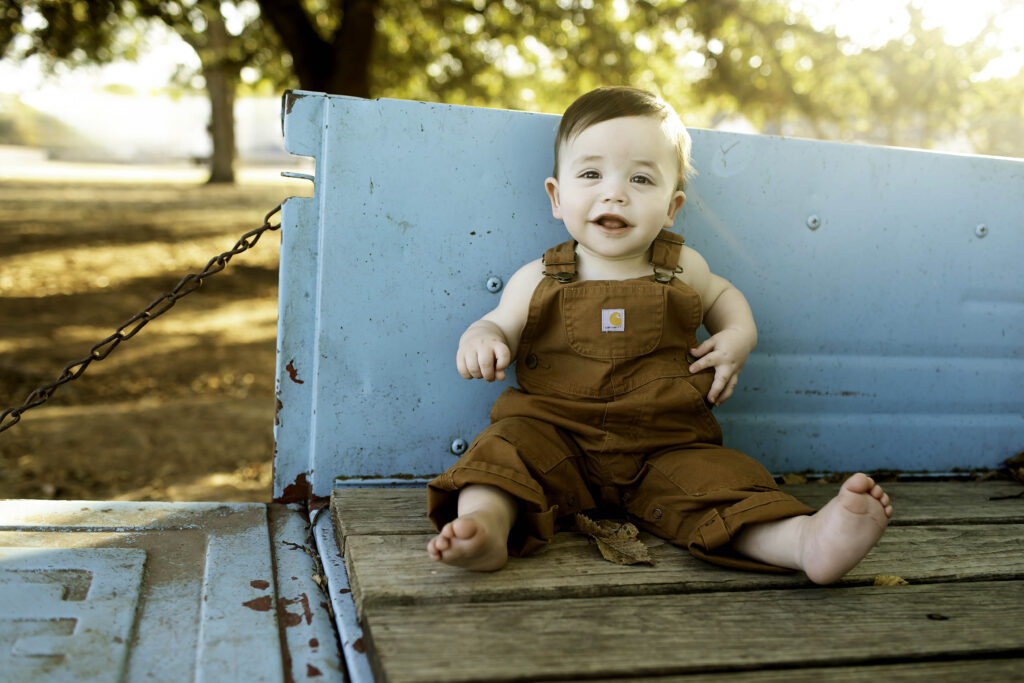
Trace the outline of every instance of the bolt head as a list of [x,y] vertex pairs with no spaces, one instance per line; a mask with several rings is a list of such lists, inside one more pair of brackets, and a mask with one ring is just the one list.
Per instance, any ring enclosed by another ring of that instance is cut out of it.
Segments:
[[813,230],[817,230],[821,225],[821,221],[820,217],[816,214],[811,214],[806,220],[806,224],[809,229]]
[[487,280],[486,287],[490,292],[495,293],[501,290],[503,286],[503,282],[501,278],[496,276],[492,276]]
[[978,224],[975,229],[975,233],[978,238],[982,238],[988,235],[988,229],[987,225],[983,224]]
[[468,443],[464,439],[460,438],[455,438],[451,444],[450,449],[453,454],[457,455],[461,455],[466,451],[468,447]]

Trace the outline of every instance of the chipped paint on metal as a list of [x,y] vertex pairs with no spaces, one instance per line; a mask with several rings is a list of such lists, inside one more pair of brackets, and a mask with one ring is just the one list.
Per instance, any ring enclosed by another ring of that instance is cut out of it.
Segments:
[[321,606],[321,587],[315,582],[321,571],[318,564],[315,551],[306,545],[309,529],[309,522],[305,509],[298,505],[287,506],[272,504],[268,508],[277,574],[278,617],[282,627],[282,639],[289,654],[289,669],[294,680],[304,678],[312,668],[320,672],[320,680],[342,683],[344,666],[338,637],[328,608]]
[[297,384],[304,384],[303,380],[298,379],[298,371],[294,364],[294,359],[287,364],[285,369],[288,372],[289,378],[291,381]]
[[250,609],[263,612],[268,611],[271,607],[271,596],[264,596],[245,602],[241,604]]
[[285,487],[281,495],[275,498],[273,502],[285,504],[303,502],[310,498],[311,492],[307,471],[298,474],[293,483]]
[[330,601],[333,607],[335,620],[349,677],[352,683],[373,683],[374,679],[363,643],[363,632],[358,620],[345,569],[345,562],[340,553],[333,531],[329,515],[318,515],[313,531],[317,548],[328,581]]
[[[236,504],[39,501],[0,501],[0,545],[6,548],[0,556],[0,640],[13,636],[13,644],[3,643],[12,656],[4,662],[4,676],[14,680],[125,680],[163,679],[170,670],[182,679],[280,681],[284,670],[275,611],[259,609],[274,598],[274,584],[266,510],[264,505]],[[17,595],[34,597],[21,616],[9,609]]]

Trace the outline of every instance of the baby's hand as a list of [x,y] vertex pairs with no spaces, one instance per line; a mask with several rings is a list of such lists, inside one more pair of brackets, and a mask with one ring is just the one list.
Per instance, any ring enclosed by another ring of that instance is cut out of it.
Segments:
[[506,379],[505,370],[511,362],[511,354],[510,349],[499,330],[488,325],[478,324],[470,327],[461,339],[457,354],[457,366],[459,374],[466,379],[481,378],[490,381]]
[[738,382],[738,376],[752,348],[747,338],[743,333],[730,329],[725,329],[714,335],[690,352],[699,359],[690,366],[689,372],[696,373],[711,367],[715,367],[715,378],[707,398],[714,405],[720,405],[730,398]]

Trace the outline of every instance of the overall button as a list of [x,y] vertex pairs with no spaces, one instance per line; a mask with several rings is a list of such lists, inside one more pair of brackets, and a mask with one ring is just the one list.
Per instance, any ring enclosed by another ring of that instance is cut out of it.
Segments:
[[663,517],[663,512],[661,508],[656,508],[652,511],[651,515],[654,520],[659,520]]
[[537,357],[534,353],[529,353],[525,358],[525,364],[528,369],[534,369],[537,367],[538,361]]

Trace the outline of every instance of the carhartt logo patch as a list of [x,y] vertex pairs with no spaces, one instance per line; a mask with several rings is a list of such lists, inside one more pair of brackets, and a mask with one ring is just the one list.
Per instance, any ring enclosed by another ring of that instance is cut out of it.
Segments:
[[623,332],[625,323],[625,313],[624,309],[602,309],[602,332]]

